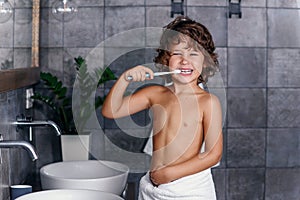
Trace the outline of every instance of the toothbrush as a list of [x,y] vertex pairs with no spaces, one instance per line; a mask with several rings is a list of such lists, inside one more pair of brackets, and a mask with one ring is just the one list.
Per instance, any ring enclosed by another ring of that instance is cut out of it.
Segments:
[[[171,74],[176,74],[181,73],[181,70],[172,70],[174,71],[166,72],[154,72],[154,76],[159,76]],[[132,76],[128,76],[127,79],[128,80],[132,80],[133,79]],[[146,73],[146,78],[150,78],[150,74],[148,73]]]

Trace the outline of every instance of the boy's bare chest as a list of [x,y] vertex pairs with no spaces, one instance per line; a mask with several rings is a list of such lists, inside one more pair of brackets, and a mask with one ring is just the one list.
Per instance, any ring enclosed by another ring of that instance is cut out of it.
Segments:
[[173,130],[172,132],[178,133],[179,132],[187,132],[198,129],[198,128],[202,121],[203,115],[203,110],[197,98],[191,98],[185,97],[179,98],[169,97],[168,101],[163,101],[153,109],[154,119],[154,126],[159,127],[158,129],[161,130],[165,129],[169,130]]
[[161,104],[161,105],[165,110],[166,113],[171,116],[180,118],[184,118],[189,117],[187,118],[193,117],[197,117],[201,111],[202,109],[198,98],[193,96],[178,96],[180,97],[175,96],[171,96],[168,101],[163,101]]

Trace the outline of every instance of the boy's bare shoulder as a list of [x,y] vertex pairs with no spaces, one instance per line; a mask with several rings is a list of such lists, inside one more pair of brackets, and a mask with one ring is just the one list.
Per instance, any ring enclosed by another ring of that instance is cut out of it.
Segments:
[[213,94],[206,91],[204,92],[199,95],[199,102],[200,100],[202,104],[203,106],[203,104],[208,106],[208,104],[212,105],[217,104],[219,104],[219,100],[217,96]]
[[169,91],[170,90],[166,87],[162,85],[154,84],[153,85],[149,85],[144,87],[143,90],[153,93],[158,93],[156,92],[160,93]]

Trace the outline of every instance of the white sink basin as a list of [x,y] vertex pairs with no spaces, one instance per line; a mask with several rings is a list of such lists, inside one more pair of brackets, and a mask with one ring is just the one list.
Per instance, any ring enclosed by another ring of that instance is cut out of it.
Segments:
[[107,192],[112,193],[117,195],[121,195],[125,188],[129,171],[129,168],[125,165],[117,162],[105,161],[89,160],[87,161],[75,161],[59,162],[50,164],[45,166],[40,169],[41,185],[43,190],[54,189],[80,189],[95,190]]
[[85,190],[67,190],[63,189],[65,190],[50,190],[38,192],[31,193],[20,197],[15,200],[81,200],[85,199],[90,200],[122,200],[124,199],[116,195],[99,191]]

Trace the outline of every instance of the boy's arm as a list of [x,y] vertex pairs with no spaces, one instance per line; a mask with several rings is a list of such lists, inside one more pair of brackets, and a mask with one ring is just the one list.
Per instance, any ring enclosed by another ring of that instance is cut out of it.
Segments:
[[102,113],[104,117],[111,118],[117,118],[129,115],[135,113],[144,109],[148,108],[150,104],[149,99],[147,95],[147,90],[141,90],[131,95],[124,97],[124,92],[125,94],[126,89],[130,83],[127,79],[128,76],[132,76],[133,79],[130,81],[142,81],[146,80],[146,73],[150,73],[150,79],[154,78],[152,70],[143,66],[137,66],[123,73],[114,85],[108,94],[102,107]]
[[223,145],[222,130],[222,112],[221,107],[219,101],[216,96],[211,96],[209,103],[208,103],[204,112],[203,125],[204,131],[205,151],[196,155],[190,159],[182,163],[175,165],[171,166],[167,166],[158,170],[151,172],[151,178],[154,183],[160,184],[167,183],[174,180],[190,175],[194,174],[209,168],[213,166],[219,162],[221,158],[222,154]]

